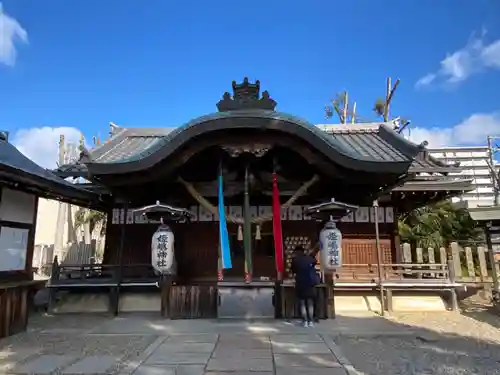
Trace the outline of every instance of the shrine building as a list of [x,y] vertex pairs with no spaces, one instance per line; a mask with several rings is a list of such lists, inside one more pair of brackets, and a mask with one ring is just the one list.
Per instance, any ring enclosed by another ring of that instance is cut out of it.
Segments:
[[[336,223],[342,234],[342,265],[331,277],[335,280],[355,280],[358,268],[361,273],[364,265],[401,263],[396,219],[399,214],[471,189],[471,181],[446,176],[457,167],[443,164],[430,156],[424,144],[414,144],[398,133],[392,122],[363,124],[317,125],[276,110],[277,104],[265,90],[261,95],[259,80],[252,84],[246,79],[240,84],[233,82],[232,93],[225,93],[216,105],[217,111],[192,120],[175,128],[128,128],[111,125],[110,140],[90,150],[83,150],[77,163],[61,166],[54,172],[61,178],[83,178],[90,182],[79,186],[100,198],[100,209],[108,213],[105,250],[101,274],[106,269],[111,273],[94,278],[118,286],[110,291],[110,302],[118,313],[120,296],[126,293],[141,293],[148,285],[154,294],[160,279],[152,264],[151,240],[160,223],[158,215],[148,215],[144,207],[160,206],[162,219],[175,235],[174,249],[176,268],[170,299],[167,309],[172,317],[218,317],[217,306],[225,295],[224,288],[256,288],[268,298],[265,290],[275,288],[276,271],[272,216],[273,173],[276,177],[281,207],[281,224],[284,248],[284,283],[292,277],[289,268],[291,252],[299,244],[308,249],[316,246],[323,222],[311,217],[309,207],[334,200],[355,208]],[[223,175],[223,195],[232,267],[220,272],[220,231],[218,210],[219,174]],[[91,276],[77,282],[83,285],[98,284]],[[376,221],[382,258],[377,260]]]

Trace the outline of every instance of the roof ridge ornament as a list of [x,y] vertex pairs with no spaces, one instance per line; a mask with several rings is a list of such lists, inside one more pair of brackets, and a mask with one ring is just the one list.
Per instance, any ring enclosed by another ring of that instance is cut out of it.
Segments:
[[428,147],[429,142],[426,140],[423,141],[417,146],[421,149],[426,149],[427,145]]
[[8,143],[9,139],[9,132],[7,131],[0,130],[0,141],[7,141]]
[[80,156],[79,159],[76,164],[84,164],[88,163],[93,162],[93,159],[91,154],[87,148],[83,147],[80,152]]
[[259,98],[260,94],[260,81],[256,79],[255,83],[249,83],[248,77],[245,77],[242,83],[238,84],[234,81],[232,82],[233,96],[228,92],[224,92],[222,99],[217,103],[217,107],[220,112],[224,112],[238,110],[257,109],[274,111],[277,104],[269,95],[268,91],[262,92],[262,97]]
[[109,122],[110,131],[109,132],[110,137],[113,137],[120,128],[120,126],[119,126],[113,122]]

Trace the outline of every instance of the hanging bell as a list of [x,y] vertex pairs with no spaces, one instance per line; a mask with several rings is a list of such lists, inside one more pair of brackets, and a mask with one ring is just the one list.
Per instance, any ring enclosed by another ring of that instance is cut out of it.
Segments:
[[261,229],[259,224],[257,224],[256,228],[256,232],[255,239],[257,240],[261,240]]
[[242,226],[240,225],[238,225],[238,229],[237,238],[238,241],[243,241],[243,233]]

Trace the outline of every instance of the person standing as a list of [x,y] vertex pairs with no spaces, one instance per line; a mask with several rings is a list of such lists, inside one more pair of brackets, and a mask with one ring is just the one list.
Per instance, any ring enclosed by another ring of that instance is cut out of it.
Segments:
[[292,261],[291,269],[295,276],[295,290],[299,305],[304,327],[313,327],[314,311],[315,286],[318,284],[317,275],[315,267],[316,262],[311,255],[305,253],[303,246],[297,246],[294,251],[294,257]]

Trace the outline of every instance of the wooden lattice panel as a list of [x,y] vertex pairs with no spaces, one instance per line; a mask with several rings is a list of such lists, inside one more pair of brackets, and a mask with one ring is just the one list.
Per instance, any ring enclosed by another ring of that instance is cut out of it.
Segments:
[[291,265],[294,249],[299,245],[303,246],[306,251],[309,251],[311,247],[311,239],[307,236],[286,236],[284,239],[284,244],[285,266],[285,275],[289,278],[293,277],[291,270]]
[[[377,264],[377,258],[376,241],[373,239],[343,239],[342,248],[342,264]],[[382,239],[380,242],[382,253],[382,263],[388,264],[392,263],[391,241],[387,239]]]

